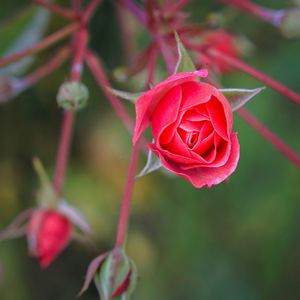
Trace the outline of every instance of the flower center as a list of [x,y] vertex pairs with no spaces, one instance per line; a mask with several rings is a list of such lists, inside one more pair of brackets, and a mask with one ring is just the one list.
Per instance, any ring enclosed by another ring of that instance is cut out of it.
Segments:
[[188,147],[190,148],[194,148],[193,147],[196,143],[198,139],[199,135],[199,132],[195,131],[191,131],[193,132],[189,132],[187,138],[187,142],[186,142]]

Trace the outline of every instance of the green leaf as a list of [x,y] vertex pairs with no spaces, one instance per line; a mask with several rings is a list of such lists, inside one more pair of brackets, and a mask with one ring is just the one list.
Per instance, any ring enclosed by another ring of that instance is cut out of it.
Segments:
[[146,165],[145,166],[137,176],[135,177],[136,179],[146,175],[157,170],[161,168],[162,166],[160,159],[155,155],[153,153],[150,149],[148,152]]
[[129,101],[133,103],[136,103],[137,99],[141,96],[142,93],[133,93],[117,90],[112,88],[108,88],[109,91],[116,96],[120,97],[121,98]]
[[196,68],[188,52],[185,48],[181,41],[176,31],[175,33],[175,38],[177,43],[178,55],[179,56],[178,59],[175,70],[175,73],[186,72],[191,72],[196,70]]
[[233,88],[225,89],[219,89],[219,90],[226,98],[230,104],[232,108],[233,112],[234,111],[240,108],[244,105],[255,96],[263,90],[266,88],[264,87],[259,87],[261,88],[251,89],[237,89]]
[[[14,17],[8,20],[0,28],[1,43],[0,44],[0,56],[5,56],[31,46],[40,40],[47,26],[50,14],[47,10],[33,6],[29,6],[21,11],[23,12]],[[32,61],[32,57],[27,57],[19,61],[3,68],[1,68],[0,75],[16,75],[24,72],[30,65]]]

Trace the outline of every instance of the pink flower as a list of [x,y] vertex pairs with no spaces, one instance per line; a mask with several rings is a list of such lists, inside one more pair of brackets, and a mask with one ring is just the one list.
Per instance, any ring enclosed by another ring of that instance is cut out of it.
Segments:
[[31,216],[28,223],[27,228],[27,236],[30,254],[34,257],[38,258],[40,265],[44,268],[48,266],[64,249],[68,244],[70,240],[72,227],[71,223],[68,218],[63,215],[55,210],[51,210],[37,209]]
[[[219,30],[211,33],[207,34],[204,38],[203,44],[212,48],[220,52],[225,55],[237,58],[240,56],[240,52],[237,46],[233,35],[223,30]],[[204,57],[204,61],[206,65],[216,67],[220,74],[228,73],[232,71],[232,67],[227,64],[222,60],[218,59],[219,58],[212,59],[208,57]]]
[[160,159],[163,166],[172,172],[185,178],[198,188],[205,186],[210,187],[223,181],[230,176],[236,168],[239,157],[239,145],[236,133],[232,133],[233,119],[232,110],[228,101],[215,87],[206,83],[195,81],[198,76],[205,77],[208,73],[204,70],[200,71],[178,73],[168,78],[140,96],[136,103],[136,121],[133,139],[133,144],[137,141],[146,127],[151,126],[154,142],[148,146]]

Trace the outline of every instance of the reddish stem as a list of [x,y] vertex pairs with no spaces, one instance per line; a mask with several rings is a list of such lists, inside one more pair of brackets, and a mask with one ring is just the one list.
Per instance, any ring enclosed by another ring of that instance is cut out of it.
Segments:
[[91,0],[91,1],[85,10],[83,14],[83,20],[86,21],[90,20],[90,19],[95,12],[98,6],[101,4],[102,0]]
[[32,2],[49,10],[63,17],[68,19],[73,20],[76,18],[76,13],[73,11],[69,9],[64,8],[54,3],[48,2],[44,0],[32,0]]
[[295,103],[300,104],[300,94],[297,93],[284,85],[258,70],[236,58],[229,56],[227,56],[220,52],[216,50],[210,50],[206,52],[210,57],[217,58],[221,60],[235,68],[242,71],[263,82],[267,85],[271,87],[275,90],[280,93],[284,96],[290,99],[295,102]]
[[51,73],[57,69],[66,60],[70,53],[70,49],[66,47],[64,47],[59,50],[55,55],[55,56],[51,58],[48,62],[34,71],[28,75],[27,75],[21,80],[21,84],[23,88],[28,88],[28,87],[33,85],[37,82]]
[[229,5],[233,6],[242,10],[249,14],[251,14],[259,18],[268,23],[272,23],[275,27],[279,25],[283,15],[283,11],[281,10],[277,10],[269,9],[253,3],[251,1],[245,0],[219,0],[222,2]]
[[146,17],[144,11],[132,0],[119,0],[119,3],[128,9],[142,24],[145,24],[146,20]]
[[73,24],[68,25],[62,29],[52,34],[33,46],[29,48],[27,48],[19,52],[12,54],[0,59],[0,67],[2,67],[16,61],[21,59],[27,56],[32,55],[48,47],[62,39],[68,36],[78,29],[79,25],[75,23],[71,23]]
[[139,142],[137,142],[133,147],[129,166],[126,184],[124,194],[122,200],[119,218],[117,231],[115,244],[115,248],[118,248],[123,246],[125,241],[128,224],[129,214],[132,195],[133,188],[135,179],[135,170],[138,157],[139,147]]
[[298,167],[300,167],[300,156],[291,149],[286,143],[273,133],[263,124],[259,121],[249,112],[246,109],[242,108],[237,111],[237,112],[239,116],[243,119],[252,127],[263,137],[268,141],[284,155],[292,162]]
[[75,116],[74,111],[64,111],[63,116],[60,138],[59,143],[57,156],[54,177],[53,182],[53,186],[55,191],[58,195],[62,193],[63,186],[65,175],[66,166],[68,161],[69,152],[71,141],[73,131],[73,127]]
[[[75,113],[72,111],[64,111],[63,117],[60,137],[57,156],[54,176],[53,183],[54,188],[57,194],[61,194],[63,189],[63,185],[64,181],[66,168],[68,161],[70,146],[72,138],[74,120],[75,118]],[[79,81],[81,76],[82,70],[83,59],[85,51],[87,40],[87,32],[85,28],[81,28],[75,36],[74,43],[75,52],[71,68],[70,77],[70,81]]]
[[104,71],[102,64],[99,58],[91,51],[87,51],[85,57],[88,66],[90,70],[98,84],[102,87],[102,90],[105,95],[114,109],[119,118],[123,121],[126,126],[128,130],[132,131],[133,127],[133,122],[130,115],[124,107],[120,100],[113,94],[108,89],[112,87],[111,86]]

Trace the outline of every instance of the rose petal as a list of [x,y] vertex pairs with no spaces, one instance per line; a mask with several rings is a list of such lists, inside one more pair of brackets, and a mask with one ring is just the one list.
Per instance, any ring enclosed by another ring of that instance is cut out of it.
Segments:
[[180,110],[185,111],[197,105],[205,103],[211,98],[212,93],[211,88],[212,90],[212,86],[208,84],[201,82],[186,82],[181,85],[182,89],[182,102]]
[[134,144],[136,143],[142,133],[149,125],[152,114],[156,107],[156,106],[164,95],[173,87],[177,85],[181,84],[187,81],[191,81],[198,77],[204,77],[204,73],[200,72],[200,71],[178,73],[171,76],[150,90],[141,95],[137,101],[135,106],[136,112],[136,122],[134,130],[133,138],[132,139]]
[[170,161],[165,158],[160,151],[154,148],[152,150],[155,154],[159,156],[164,167],[178,175],[182,176],[191,182],[196,188],[200,188],[205,186],[210,187],[214,185],[218,184],[223,181],[231,175],[234,171],[236,169],[239,158],[239,145],[236,132],[231,135],[231,152],[228,161],[221,167],[209,167],[201,168],[201,167],[188,170],[183,170],[180,165]]
[[[181,91],[181,86],[176,86],[169,91],[161,100],[159,105],[155,110],[152,115],[151,123],[152,127],[152,133],[155,140],[158,140],[161,132],[169,125],[178,120],[178,114],[181,101],[182,92]],[[172,132],[169,132],[170,135],[173,135]]]
[[206,104],[210,117],[212,124],[216,131],[223,139],[228,140],[229,140],[230,134],[228,130],[228,123],[225,115],[224,108],[222,104],[216,97],[212,97],[210,101]]

